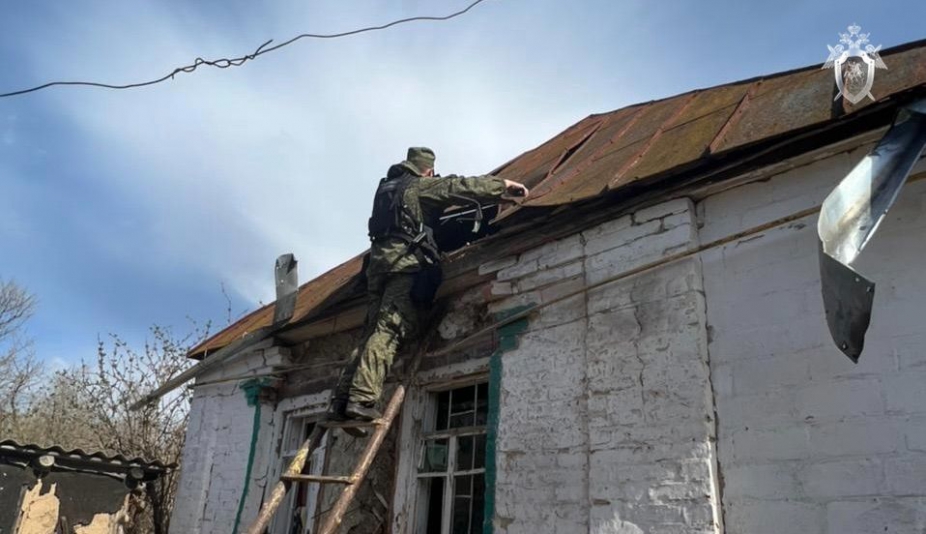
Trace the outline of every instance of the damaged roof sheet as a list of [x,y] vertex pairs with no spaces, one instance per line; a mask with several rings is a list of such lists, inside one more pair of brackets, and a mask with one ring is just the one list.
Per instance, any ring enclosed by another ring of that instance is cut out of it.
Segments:
[[[523,182],[533,191],[523,207],[552,207],[596,198],[644,180],[659,179],[659,184],[668,184],[676,176],[695,167],[707,167],[719,157],[748,152],[749,147],[760,142],[823,126],[850,115],[872,103],[868,98],[855,106],[843,99],[833,102],[836,91],[832,70],[814,66],[696,91],[587,117],[550,140],[503,165],[495,174],[499,177]],[[896,93],[926,84],[926,41],[918,41],[883,51],[881,55],[890,69],[878,71],[873,94],[881,101]],[[291,324],[299,323],[320,310],[320,305],[360,272],[362,258],[358,256],[301,286]],[[272,323],[272,303],[250,314],[193,349],[189,355],[196,357],[218,349],[254,330]]]
[[50,455],[62,461],[71,460],[79,460],[84,462],[99,463],[101,467],[105,466],[126,467],[139,467],[151,471],[163,471],[175,467],[175,465],[166,465],[158,461],[147,460],[139,457],[129,458],[120,454],[108,454],[98,451],[90,452],[77,448],[68,450],[56,445],[47,447],[36,444],[22,444],[10,439],[0,441],[0,457],[12,455],[19,456],[37,456]]

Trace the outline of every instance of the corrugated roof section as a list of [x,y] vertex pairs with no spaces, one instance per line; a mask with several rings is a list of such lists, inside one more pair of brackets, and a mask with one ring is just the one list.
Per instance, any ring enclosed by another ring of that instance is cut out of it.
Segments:
[[[834,103],[835,87],[833,71],[816,66],[724,85],[587,117],[552,139],[502,166],[496,176],[523,182],[532,189],[532,196],[523,206],[556,206],[594,198],[649,178],[671,181],[673,170],[709,164],[714,156],[732,153],[758,143],[829,123],[871,104],[868,99],[854,106],[842,99]],[[881,55],[890,69],[878,71],[873,94],[881,100],[898,92],[926,84],[926,40],[884,51]],[[292,324],[313,314],[322,302],[360,271],[360,257],[351,260],[301,287]],[[191,356],[217,349],[259,327],[269,325],[272,318],[272,306],[265,306],[194,349]]]
[[13,453],[31,455],[50,455],[64,459],[71,459],[92,462],[97,462],[124,467],[132,467],[136,466],[151,470],[163,470],[170,469],[177,466],[164,464],[156,460],[148,460],[138,457],[130,458],[120,454],[108,454],[98,451],[85,451],[79,448],[71,449],[65,449],[57,445],[49,446],[43,446],[36,444],[21,444],[14,440],[9,439],[0,441],[0,455]]

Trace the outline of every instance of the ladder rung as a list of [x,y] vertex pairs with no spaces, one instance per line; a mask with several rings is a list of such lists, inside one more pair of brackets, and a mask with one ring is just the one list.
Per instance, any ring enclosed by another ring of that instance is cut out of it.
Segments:
[[378,426],[384,424],[382,418],[370,421],[349,420],[347,421],[335,421],[329,420],[318,423],[320,426],[328,428],[358,428]]
[[310,475],[284,475],[281,476],[281,480],[293,482],[309,482],[324,483],[353,484],[354,480],[348,476],[332,476]]

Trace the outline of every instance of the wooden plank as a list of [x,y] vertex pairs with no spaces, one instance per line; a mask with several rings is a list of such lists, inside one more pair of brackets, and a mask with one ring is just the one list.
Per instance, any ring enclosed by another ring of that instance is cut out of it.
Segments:
[[452,437],[485,434],[486,432],[486,428],[485,424],[480,426],[460,427],[451,429],[426,433],[422,435],[422,440],[442,439]]
[[350,484],[354,484],[355,480],[348,476],[335,476],[313,475],[309,475],[299,474],[297,475],[283,474],[280,479],[290,482],[306,482],[327,483]]
[[[384,424],[378,425],[372,436],[363,451],[351,478],[358,481],[363,480],[370,468],[392,423],[400,411],[405,395],[406,389],[404,385],[399,385],[391,397],[383,416]],[[327,516],[319,531],[320,534],[335,534],[338,529],[349,506],[359,489],[360,484],[351,484],[344,489],[331,511]]]
[[319,424],[328,428],[361,428],[377,426],[386,424],[384,419],[378,419],[371,421],[360,421],[356,420],[340,421],[333,421],[329,420],[325,421],[320,421]]
[[[422,358],[436,333],[428,324],[425,330],[430,334],[427,340],[420,342],[404,383],[398,386],[391,396],[382,418],[374,422],[376,429],[363,451],[353,473],[345,479],[350,481],[341,494],[319,530],[320,534],[335,534],[360,486],[359,482],[363,480],[370,468],[392,424],[400,411],[405,398],[406,390],[419,368]],[[257,518],[248,530],[248,534],[262,534],[280,505],[293,482],[324,478],[326,482],[340,482],[346,477],[323,477],[301,474],[309,455],[320,443],[327,429],[325,425],[318,424],[297,452],[286,472],[275,486],[269,499],[264,503]],[[436,308],[431,318],[442,316],[443,309]]]
[[312,338],[325,336],[363,326],[367,310],[366,302],[362,301],[350,307],[335,312],[322,318],[314,319],[309,322],[290,327],[276,334],[276,337],[289,343],[298,343]]
[[[293,482],[281,478],[274,487],[268,500],[263,504],[257,518],[247,531],[248,534],[263,534]],[[283,477],[301,475],[309,455],[318,447],[327,431],[323,426],[316,425],[310,435],[300,447],[283,476]]]
[[182,385],[189,380],[195,378],[208,370],[241,354],[247,349],[269,338],[276,329],[271,324],[248,333],[241,338],[220,349],[161,385],[130,406],[130,411],[136,411],[158,400],[163,396]]

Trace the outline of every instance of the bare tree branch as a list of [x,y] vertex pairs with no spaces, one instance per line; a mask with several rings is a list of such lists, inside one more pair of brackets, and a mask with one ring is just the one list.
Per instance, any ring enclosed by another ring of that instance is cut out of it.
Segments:
[[[152,326],[145,346],[136,350],[118,335],[112,334],[99,341],[96,357],[91,361],[85,361],[77,368],[55,374],[44,395],[32,405],[29,413],[20,426],[31,441],[50,441],[66,447],[79,446],[169,463],[180,463],[189,411],[190,391],[179,391],[138,412],[129,412],[129,407],[145,392],[185,370],[191,364],[185,356],[188,349],[208,337],[208,329],[194,325],[190,333],[178,337],[170,328]],[[180,471],[174,470],[139,493],[138,507],[131,512],[131,533],[159,534],[168,532],[170,515]]]
[[27,292],[13,281],[0,279],[0,341],[3,341],[13,335],[32,314],[34,310],[35,300],[33,296]]

